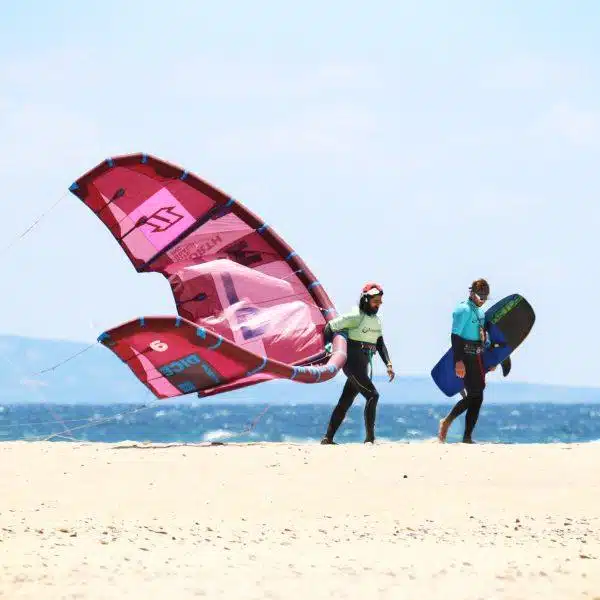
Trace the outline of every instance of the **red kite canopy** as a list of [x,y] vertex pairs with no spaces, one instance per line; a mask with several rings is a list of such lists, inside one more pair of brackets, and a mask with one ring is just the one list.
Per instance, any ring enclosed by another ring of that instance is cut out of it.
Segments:
[[335,336],[332,355],[325,351],[322,332],[326,322],[335,316],[336,311],[324,289],[298,255],[261,219],[241,204],[187,171],[145,153],[109,158],[82,176],[70,187],[70,191],[83,201],[111,232],[138,272],[159,272],[169,280],[178,316],[138,317],[105,332],[97,339],[113,351],[156,396],[164,398],[190,393],[206,396],[277,378],[312,383],[332,379],[346,361],[346,339],[341,336]]

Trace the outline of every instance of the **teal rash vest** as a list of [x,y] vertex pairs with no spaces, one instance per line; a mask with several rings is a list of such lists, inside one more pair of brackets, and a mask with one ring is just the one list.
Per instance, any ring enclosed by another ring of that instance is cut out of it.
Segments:
[[485,314],[482,308],[476,306],[471,299],[460,301],[452,313],[452,334],[456,335],[467,341],[481,341],[480,330],[484,327],[485,319]]

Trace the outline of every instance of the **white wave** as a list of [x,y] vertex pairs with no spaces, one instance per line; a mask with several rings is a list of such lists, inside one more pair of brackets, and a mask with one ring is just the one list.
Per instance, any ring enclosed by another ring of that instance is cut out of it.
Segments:
[[290,435],[283,435],[281,440],[285,443],[296,444],[303,444],[303,445],[316,443],[318,440],[314,438],[308,437],[298,437]]
[[232,432],[227,431],[223,429],[216,429],[218,430],[213,430],[205,432],[203,436],[203,440],[211,442],[212,441],[217,441],[229,438],[235,436],[236,434]]

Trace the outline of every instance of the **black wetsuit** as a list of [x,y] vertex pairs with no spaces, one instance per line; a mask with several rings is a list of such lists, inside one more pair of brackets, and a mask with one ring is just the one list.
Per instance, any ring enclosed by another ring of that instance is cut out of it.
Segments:
[[372,356],[377,352],[386,365],[390,363],[389,355],[383,337],[379,336],[376,345],[351,340],[347,341],[347,359],[342,371],[348,377],[337,404],[332,413],[325,439],[332,441],[348,410],[360,392],[366,400],[364,412],[366,435],[365,442],[373,442],[375,438],[375,429],[376,409],[379,398],[379,394],[371,379],[369,371]]
[[472,441],[472,434],[477,422],[483,399],[483,393],[486,385],[485,378],[485,371],[483,363],[483,343],[466,340],[453,333],[451,337],[455,364],[461,360],[465,366],[465,375],[464,380],[466,396],[456,403],[449,415],[449,419],[452,421],[466,411],[463,441],[468,442]]

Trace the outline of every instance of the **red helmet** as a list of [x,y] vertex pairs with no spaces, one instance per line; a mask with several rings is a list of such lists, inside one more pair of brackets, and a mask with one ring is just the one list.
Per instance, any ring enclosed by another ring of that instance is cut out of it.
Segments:
[[383,295],[383,287],[378,284],[373,282],[369,282],[364,286],[362,290],[362,294],[370,297],[378,295]]

